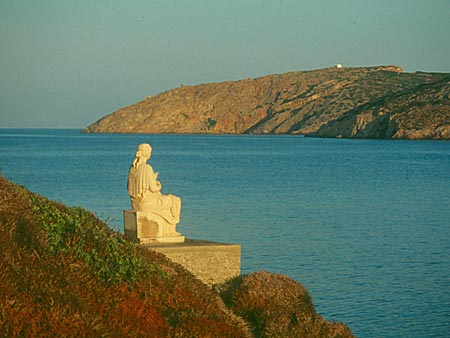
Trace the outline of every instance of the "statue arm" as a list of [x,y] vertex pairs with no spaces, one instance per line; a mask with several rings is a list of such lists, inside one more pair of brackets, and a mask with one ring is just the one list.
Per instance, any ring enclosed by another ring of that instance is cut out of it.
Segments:
[[150,191],[155,192],[157,192],[161,190],[161,186],[162,187],[160,182],[155,179],[153,180],[151,180],[150,189]]
[[148,174],[149,178],[149,187],[148,187],[151,192],[156,192],[160,191],[162,186],[160,182],[157,180],[158,174],[157,172],[156,174],[150,166],[148,166],[149,170]]

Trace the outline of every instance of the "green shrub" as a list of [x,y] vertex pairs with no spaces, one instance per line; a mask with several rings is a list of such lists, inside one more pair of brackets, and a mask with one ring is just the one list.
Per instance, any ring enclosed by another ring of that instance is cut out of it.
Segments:
[[262,271],[235,278],[222,287],[221,295],[226,305],[230,307],[234,312],[248,322],[255,337],[302,337],[306,338],[327,337],[336,337],[348,338],[353,337],[350,330],[343,324],[326,322],[320,315],[316,314],[312,300],[307,291],[301,284],[283,275]]
[[68,253],[73,253],[76,258],[84,260],[104,281],[113,282],[131,282],[137,280],[139,276],[146,275],[156,270],[155,265],[141,259],[136,250],[136,246],[124,239],[121,235],[110,230],[106,225],[95,218],[92,214],[81,208],[73,207],[67,207],[53,203],[35,195],[32,198],[34,215],[41,223],[46,235],[46,243],[51,253],[56,254],[63,252]]
[[207,117],[209,118],[205,120],[205,125],[208,130],[210,130],[214,128],[216,125],[217,123],[218,122],[210,117]]

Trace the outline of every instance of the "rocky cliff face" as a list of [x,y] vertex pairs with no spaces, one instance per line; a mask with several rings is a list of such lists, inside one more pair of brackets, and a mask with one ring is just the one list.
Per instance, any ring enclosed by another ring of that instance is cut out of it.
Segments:
[[172,133],[259,134],[300,134],[324,137],[396,138],[449,138],[450,118],[449,91],[450,74],[420,73],[403,73],[401,68],[394,66],[357,68],[331,68],[266,76],[254,79],[187,86],[173,89],[112,113],[86,128],[83,132],[136,133]]
[[436,82],[422,84],[417,87],[392,94],[358,107],[347,112],[337,119],[329,122],[309,135],[323,137],[370,138],[422,139],[450,139],[450,83],[448,77]]

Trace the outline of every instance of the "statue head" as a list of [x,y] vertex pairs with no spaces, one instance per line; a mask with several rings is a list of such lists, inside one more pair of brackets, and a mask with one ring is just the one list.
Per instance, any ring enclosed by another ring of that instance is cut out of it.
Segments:
[[135,167],[140,163],[145,163],[151,156],[152,149],[150,145],[146,143],[144,143],[139,145],[135,156],[136,157],[133,163],[133,167]]

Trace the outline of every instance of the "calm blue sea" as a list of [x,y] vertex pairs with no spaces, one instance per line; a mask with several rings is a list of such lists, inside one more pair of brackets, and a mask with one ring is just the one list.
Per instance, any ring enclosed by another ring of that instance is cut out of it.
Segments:
[[331,320],[345,322],[358,337],[448,337],[450,333],[450,142],[322,139],[291,136],[128,135],[81,134],[78,130],[44,130],[0,129],[0,169],[4,176],[38,193],[66,204],[85,207],[109,222],[112,228],[122,231],[122,210],[130,208],[126,188],[127,172],[139,143],[146,142],[153,145],[152,164],[163,185],[163,192],[176,194],[182,198],[182,219],[177,229],[187,237],[242,244],[242,273],[263,270],[285,274],[301,282],[311,293],[318,312]]

